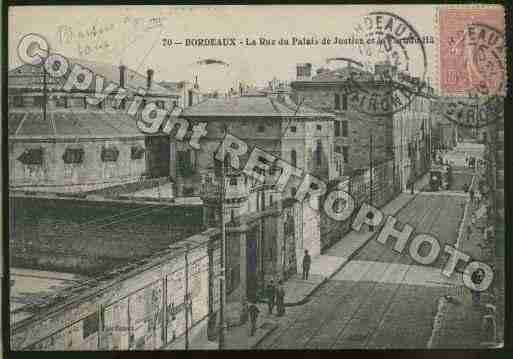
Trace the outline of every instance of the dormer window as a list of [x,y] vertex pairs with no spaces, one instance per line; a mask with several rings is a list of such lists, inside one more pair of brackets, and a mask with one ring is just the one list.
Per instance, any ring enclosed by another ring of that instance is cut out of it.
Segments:
[[111,147],[104,147],[102,148],[101,157],[102,162],[116,162],[118,158],[119,154],[119,150],[114,146],[109,146]]
[[18,158],[19,161],[25,165],[42,165],[43,161],[43,148],[37,148],[33,149],[26,149]]
[[64,153],[62,157],[65,164],[79,164],[83,162],[85,154],[84,150],[81,148],[67,148]]
[[145,148],[139,145],[136,145],[131,147],[131,159],[134,160],[140,159],[143,158],[145,152]]

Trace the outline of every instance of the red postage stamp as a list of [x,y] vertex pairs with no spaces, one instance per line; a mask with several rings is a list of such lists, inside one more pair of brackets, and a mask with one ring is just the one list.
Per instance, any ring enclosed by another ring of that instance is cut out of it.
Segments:
[[467,8],[453,9],[442,8],[439,13],[440,47],[440,82],[442,93],[446,95],[467,95],[471,94],[488,95],[496,95],[501,94],[505,91],[506,75],[504,27],[504,10],[501,6],[471,9]]

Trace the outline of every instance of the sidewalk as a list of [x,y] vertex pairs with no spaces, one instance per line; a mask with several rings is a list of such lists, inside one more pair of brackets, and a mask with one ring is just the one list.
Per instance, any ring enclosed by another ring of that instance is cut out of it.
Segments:
[[[481,293],[480,305],[473,305],[471,292],[467,287],[462,287],[459,295],[455,296],[456,302],[448,304],[447,311],[442,319],[440,328],[433,341],[433,348],[489,348],[494,347],[494,343],[492,343],[485,338],[486,333],[482,331],[483,317],[486,311],[485,305],[494,302],[488,291]],[[487,222],[487,217],[482,205],[478,205],[467,201],[465,210],[466,214],[460,227],[456,247],[461,251],[469,255],[472,260],[482,261],[486,262],[490,260],[490,253],[487,253],[487,246],[484,240],[483,230],[486,226]],[[499,317],[501,308],[497,308],[496,316],[496,330],[497,342],[501,342],[503,329],[501,327],[503,324]],[[476,221],[474,226],[471,221],[472,214],[476,215]],[[469,236],[467,234],[467,229],[469,225],[472,230]]]
[[[364,228],[360,231],[351,231],[347,234],[339,241],[329,248],[326,253],[312,258],[309,280],[302,280],[301,274],[291,277],[284,285],[286,294],[285,303],[289,306],[302,304],[307,301],[309,296],[324,282],[337,273],[356,253],[361,248],[378,232],[377,227],[374,232],[370,232]],[[415,190],[413,196],[410,191],[400,193],[398,196],[381,208],[384,216],[393,215],[404,207],[417,195],[421,192],[417,189],[422,189],[429,181],[428,173],[415,183]]]

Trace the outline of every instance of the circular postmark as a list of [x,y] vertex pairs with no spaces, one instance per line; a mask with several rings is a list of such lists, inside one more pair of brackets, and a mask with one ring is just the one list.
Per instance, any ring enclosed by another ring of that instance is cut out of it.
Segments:
[[372,12],[362,18],[355,28],[356,35],[363,40],[358,47],[364,66],[353,68],[350,75],[350,91],[349,96],[352,107],[358,111],[369,115],[380,116],[393,114],[407,108],[415,97],[421,95],[426,86],[427,58],[423,41],[413,26],[400,16],[387,12]]
[[452,49],[463,57],[465,77],[469,85],[468,96],[457,96],[440,99],[439,107],[444,117],[460,126],[474,128],[480,128],[490,125],[504,115],[504,98],[506,90],[506,77],[504,33],[489,25],[480,23],[473,23],[466,26],[461,37],[453,44]]
[[473,23],[466,26],[461,39],[461,54],[464,59],[464,69],[467,74],[467,79],[471,88],[470,92],[480,96],[499,96],[505,94],[506,84],[504,33],[489,25],[478,23]]
[[437,105],[443,117],[459,126],[478,129],[489,125],[497,121],[500,117],[504,115],[504,97],[495,95],[491,96],[475,96],[461,97],[439,98]]

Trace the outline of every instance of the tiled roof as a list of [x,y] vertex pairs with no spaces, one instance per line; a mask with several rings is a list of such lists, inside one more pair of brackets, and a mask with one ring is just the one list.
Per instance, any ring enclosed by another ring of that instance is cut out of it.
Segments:
[[182,116],[207,116],[211,117],[222,116],[239,117],[243,116],[260,117],[332,117],[331,114],[320,112],[303,105],[298,107],[295,103],[290,100],[280,100],[269,97],[230,97],[232,98],[214,99],[209,99],[190,107],[185,108],[182,113]]
[[8,117],[8,127],[9,139],[50,138],[94,138],[117,137],[130,137],[143,136],[144,134],[137,128],[135,119],[126,114],[117,112],[89,111],[56,111],[48,112],[45,121],[41,111],[34,112],[24,111],[10,111]]
[[351,73],[354,80],[357,81],[373,80],[373,74],[353,66],[351,67],[347,66],[339,69],[322,72],[312,77],[309,81],[314,82],[329,82],[346,81],[350,79]]
[[[24,88],[29,87],[42,88],[42,67],[37,67],[25,64],[8,72],[9,73],[9,88]],[[68,58],[69,62],[73,64],[79,64],[91,70],[94,74],[103,76],[105,79],[104,86],[111,82],[118,84],[120,75],[119,66],[100,62],[84,60],[80,59]],[[125,74],[125,88],[131,90],[135,91],[139,88],[146,89],[147,84],[146,80],[146,76],[126,67]],[[154,95],[159,95],[164,96],[174,94],[171,91],[153,81],[148,93]],[[47,75],[48,88],[52,90],[52,81],[56,84],[63,84],[63,78],[56,80]],[[95,89],[94,80],[89,89]],[[26,75],[33,75],[33,77]]]

